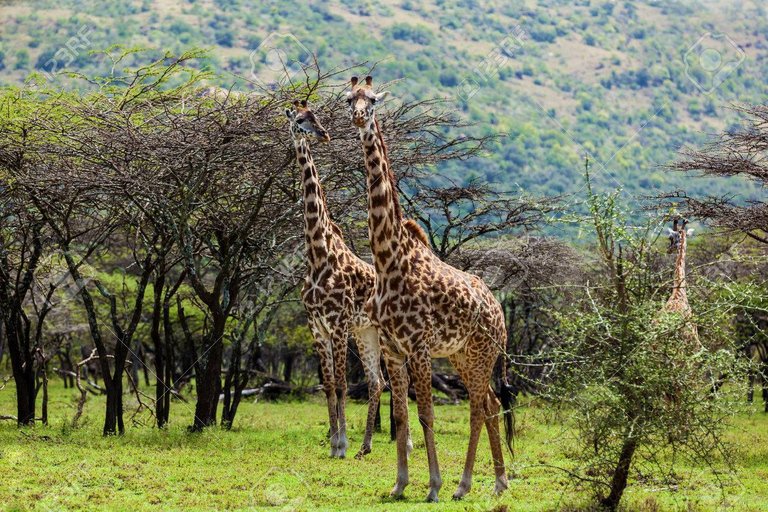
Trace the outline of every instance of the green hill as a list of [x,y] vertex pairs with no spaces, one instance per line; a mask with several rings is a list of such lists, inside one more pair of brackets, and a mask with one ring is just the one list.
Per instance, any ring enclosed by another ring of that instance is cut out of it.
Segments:
[[[101,49],[117,44],[175,50],[211,46],[211,64],[216,72],[269,79],[270,56],[262,43],[273,34],[281,34],[288,53],[314,52],[324,68],[365,61],[382,61],[375,71],[377,82],[404,79],[390,88],[396,98],[444,98],[482,133],[509,132],[486,159],[450,165],[442,171],[464,180],[481,173],[507,191],[519,185],[534,194],[573,193],[581,189],[580,171],[585,153],[592,154],[598,181],[609,187],[622,185],[633,195],[648,195],[682,186],[693,193],[734,193],[746,198],[761,195],[753,183],[692,180],[660,170],[682,145],[703,143],[707,134],[725,130],[738,120],[726,107],[732,102],[763,102],[768,92],[768,13],[760,2],[720,0],[695,2],[639,1],[477,0],[313,1],[198,0],[88,1],[61,1],[0,2],[0,84],[20,84],[32,71],[55,68],[92,74],[107,73],[108,64],[79,47]],[[728,38],[712,37],[723,32]]]

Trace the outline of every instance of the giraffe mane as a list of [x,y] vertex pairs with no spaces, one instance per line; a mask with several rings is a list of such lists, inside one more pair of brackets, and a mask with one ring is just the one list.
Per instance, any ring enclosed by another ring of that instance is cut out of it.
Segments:
[[424,231],[416,221],[412,219],[409,219],[402,223],[406,230],[415,238],[425,246],[429,247],[428,237]]
[[335,234],[339,236],[342,240],[343,241],[344,239],[342,231],[335,223],[331,221],[331,228]]

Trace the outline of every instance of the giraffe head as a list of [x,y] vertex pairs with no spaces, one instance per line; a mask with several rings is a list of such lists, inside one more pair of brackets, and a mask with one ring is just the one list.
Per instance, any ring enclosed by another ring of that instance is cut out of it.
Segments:
[[376,94],[373,89],[373,77],[367,76],[364,84],[359,83],[358,77],[352,77],[351,82],[352,88],[346,95],[350,111],[350,117],[354,125],[359,128],[364,128],[370,125],[374,119],[374,111],[376,103],[384,99],[389,95],[389,90]]
[[681,242],[687,246],[687,236],[691,236],[693,233],[693,229],[689,229],[686,231],[685,227],[688,223],[688,219],[682,219],[681,223],[677,218],[673,222],[673,228],[668,228],[668,233],[669,245],[667,251],[668,254],[679,252],[680,248]]
[[326,142],[331,141],[330,136],[320,123],[313,112],[309,108],[306,100],[300,101],[294,101],[292,109],[286,109],[285,113],[290,122],[289,128],[294,141],[309,137],[313,138],[319,141]]

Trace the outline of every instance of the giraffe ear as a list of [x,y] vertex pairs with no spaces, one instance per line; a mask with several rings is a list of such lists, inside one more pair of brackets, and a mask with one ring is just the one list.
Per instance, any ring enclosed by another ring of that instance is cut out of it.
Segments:
[[669,235],[671,235],[675,233],[675,231],[671,228],[667,227],[668,236]]
[[691,228],[687,230],[687,236],[692,236],[694,231],[694,230],[695,229]]
[[290,109],[286,108],[285,110],[285,114],[286,116],[289,120],[293,120],[294,116],[294,114]]
[[384,91],[375,95],[375,99],[377,102],[382,100],[389,96],[390,95],[390,91]]

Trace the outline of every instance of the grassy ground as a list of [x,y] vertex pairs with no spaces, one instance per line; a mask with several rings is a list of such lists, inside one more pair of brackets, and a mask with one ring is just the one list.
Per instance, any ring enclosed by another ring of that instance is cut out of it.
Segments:
[[[572,485],[564,473],[543,465],[572,466],[562,441],[562,427],[548,419],[545,408],[529,406],[519,410],[515,460],[509,466],[510,488],[502,497],[492,498],[493,476],[490,452],[485,434],[480,445],[473,489],[464,502],[450,502],[461,472],[468,434],[468,405],[436,407],[436,438],[444,484],[439,505],[425,504],[428,477],[422,433],[414,428],[414,451],[411,457],[411,484],[406,490],[406,500],[394,502],[387,497],[395,478],[395,447],[386,433],[375,434],[373,452],[360,462],[352,457],[361,443],[366,411],[364,403],[348,403],[351,444],[347,460],[328,459],[324,404],[317,396],[303,402],[242,404],[233,432],[212,429],[202,434],[188,434],[186,429],[192,415],[191,407],[176,401],[172,406],[172,425],[165,431],[142,425],[129,425],[123,438],[101,438],[101,401],[89,396],[82,426],[74,431],[67,426],[73,412],[77,393],[52,384],[51,425],[19,429],[8,420],[0,426],[0,510],[394,510],[502,510],[545,511],[574,509],[590,502],[587,492]],[[768,510],[768,414],[743,414],[730,434],[739,444],[741,466],[735,475],[721,475],[727,483],[725,495],[716,485],[714,477],[702,468],[680,467],[675,469],[685,482],[676,492],[635,472],[626,496],[626,510]],[[0,393],[0,414],[12,413],[14,389],[10,385]],[[126,420],[131,416],[136,400],[128,399]],[[143,412],[138,418],[151,425],[151,418]],[[410,423],[418,426],[413,406]]]

